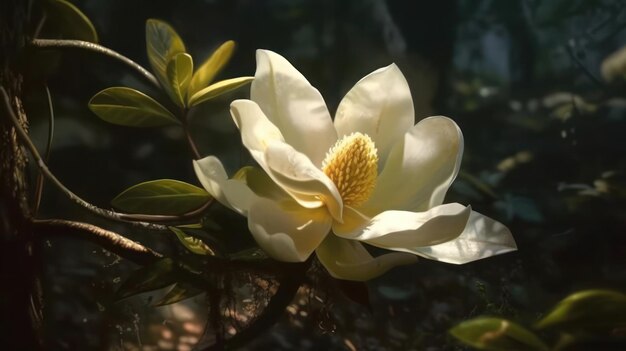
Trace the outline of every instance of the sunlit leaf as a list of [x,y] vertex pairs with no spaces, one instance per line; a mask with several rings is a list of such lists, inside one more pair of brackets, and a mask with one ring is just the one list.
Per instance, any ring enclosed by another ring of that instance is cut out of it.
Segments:
[[112,87],[101,91],[92,97],[89,103],[89,108],[100,118],[110,123],[127,126],[138,127],[153,127],[177,124],[181,123],[173,116],[173,114],[155,100],[143,93],[133,89],[125,87]]
[[74,5],[68,1],[62,0],[51,0],[46,3],[46,7],[48,19],[66,39],[74,39],[98,43],[98,36],[94,26],[87,16]]
[[181,53],[173,57],[167,67],[167,77],[169,88],[173,94],[172,98],[175,103],[180,106],[185,106],[186,93],[192,76],[193,68],[193,63],[192,58],[189,54]]
[[192,96],[196,93],[209,85],[215,78],[218,73],[223,69],[230,59],[235,48],[235,44],[234,41],[227,41],[218,48],[212,54],[197,70],[193,75],[193,77],[189,86],[188,96]]
[[178,228],[170,226],[169,229],[176,235],[179,240],[190,252],[201,255],[207,255],[214,256],[215,252],[205,243],[200,239],[187,234],[182,230]]
[[149,265],[143,267],[133,272],[124,282],[116,292],[116,299],[121,299],[145,292],[160,289],[176,282],[177,279],[176,268],[175,264],[171,258],[163,258]]
[[175,180],[167,179],[162,179],[141,183],[133,186],[124,191],[112,200],[112,205],[118,209],[126,212],[133,213],[171,215],[180,215],[197,209],[206,203],[211,196],[203,189],[187,183]]
[[238,88],[251,82],[255,77],[238,77],[217,82],[199,91],[189,98],[189,106],[194,106],[209,100],[227,92],[234,90]]
[[541,329],[554,328],[569,330],[576,330],[587,329],[591,330],[606,329],[611,329],[621,327],[626,327],[626,295],[617,291],[603,290],[586,290],[570,295],[557,304],[557,306],[546,316],[537,323],[536,327]]
[[167,68],[168,64],[176,55],[186,52],[185,46],[182,40],[172,27],[168,24],[162,21],[154,19],[149,19],[146,23],[146,43],[148,59],[157,78],[170,97],[175,98],[167,77]]
[[533,333],[517,324],[510,321],[498,318],[488,317],[478,317],[458,324],[448,331],[456,338],[468,345],[480,350],[502,351],[545,350],[549,350],[548,346]]
[[626,45],[621,48],[613,53],[603,60],[601,67],[602,76],[608,83],[617,79],[626,79]]
[[196,296],[202,293],[203,291],[192,286],[188,284],[180,283],[176,283],[167,294],[166,294],[160,299],[154,302],[152,306],[162,306],[175,303],[183,300],[189,298]]

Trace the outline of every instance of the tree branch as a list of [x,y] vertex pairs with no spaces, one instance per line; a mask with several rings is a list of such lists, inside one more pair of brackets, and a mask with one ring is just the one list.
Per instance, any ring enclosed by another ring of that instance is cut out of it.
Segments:
[[64,186],[62,182],[50,171],[26,132],[19,122],[11,106],[9,97],[4,87],[0,87],[0,91],[3,97],[6,110],[19,136],[34,158],[41,172],[71,200],[75,203],[85,208],[95,214],[108,219],[129,223],[146,229],[157,230],[168,230],[167,226],[152,223],[132,220],[132,215],[121,214],[113,211],[100,208],[84,200]]
[[59,219],[48,219],[44,220],[34,219],[33,224],[40,230],[45,230],[46,234],[61,235],[67,235],[70,233],[93,242],[99,245],[109,251],[119,256],[139,264],[147,264],[163,257],[163,255],[148,248],[119,234],[88,223]]
[[142,66],[130,59],[122,55],[117,52],[103,46],[90,42],[78,40],[47,39],[46,39],[34,39],[31,43],[33,46],[41,48],[76,48],[103,54],[119,61],[127,65],[139,73],[151,83],[160,89],[160,85],[157,79],[148,71]]

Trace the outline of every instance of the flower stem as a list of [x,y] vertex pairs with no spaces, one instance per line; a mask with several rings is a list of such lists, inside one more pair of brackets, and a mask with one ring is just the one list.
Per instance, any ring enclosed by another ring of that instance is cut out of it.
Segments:
[[119,53],[101,45],[85,41],[77,40],[47,39],[34,39],[31,43],[33,46],[41,48],[77,48],[99,53],[108,56],[121,62],[127,65],[135,70],[143,76],[154,85],[159,88],[161,87],[156,77],[143,67],[130,59],[120,54]]
[[182,126],[188,143],[193,155],[194,159],[197,160],[201,159],[202,157],[196,144],[191,135],[191,132],[189,128],[189,122],[188,113],[185,111],[182,115]]

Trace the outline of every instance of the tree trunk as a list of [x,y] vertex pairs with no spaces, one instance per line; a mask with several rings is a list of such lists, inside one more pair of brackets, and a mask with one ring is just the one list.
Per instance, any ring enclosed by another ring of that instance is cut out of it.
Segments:
[[[41,307],[38,291],[36,261],[32,228],[29,218],[30,210],[28,202],[26,167],[26,156],[18,141],[17,136],[2,100],[0,111],[0,267],[0,283],[2,287],[0,294],[0,345],[7,350],[36,350],[42,348],[38,331],[40,323]],[[17,0],[1,0],[0,5],[0,84],[9,94],[11,108],[15,111],[22,124],[26,127],[27,121],[22,107],[21,94],[22,76],[15,68],[19,53],[27,39],[26,33],[30,1]]]

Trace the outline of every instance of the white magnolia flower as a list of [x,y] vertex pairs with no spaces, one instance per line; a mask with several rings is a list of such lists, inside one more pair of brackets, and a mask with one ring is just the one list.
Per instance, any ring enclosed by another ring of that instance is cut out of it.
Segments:
[[[248,167],[230,180],[219,160],[212,156],[194,162],[195,171],[203,186],[220,202],[247,217],[250,231],[262,249],[277,260],[292,262],[304,261],[314,252],[333,277],[352,280],[366,280],[376,277],[395,266],[415,262],[418,256],[450,263],[459,264],[515,250],[516,244],[510,232],[505,226],[458,203],[443,204],[444,196],[459,170],[463,148],[462,133],[454,121],[443,116],[429,117],[414,125],[414,110],[408,84],[395,64],[377,70],[360,80],[341,101],[333,122],[321,94],[285,58],[271,51],[257,50],[257,72],[251,87],[251,99],[231,102],[231,113],[240,131],[243,143],[263,170]],[[373,258],[362,243],[395,251]]]

